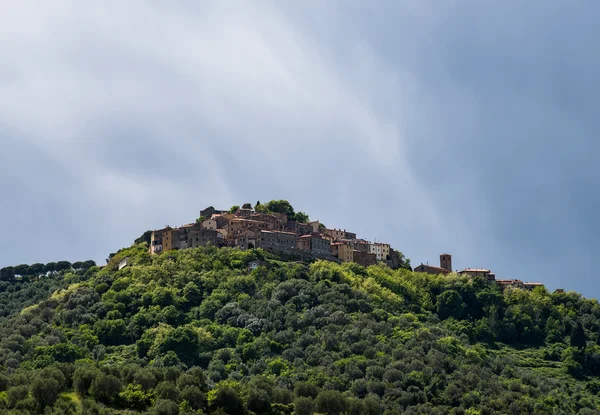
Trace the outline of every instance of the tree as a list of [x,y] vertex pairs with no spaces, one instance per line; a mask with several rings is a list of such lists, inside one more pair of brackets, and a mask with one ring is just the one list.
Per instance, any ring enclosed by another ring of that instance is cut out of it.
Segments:
[[37,275],[42,273],[44,269],[44,264],[39,263],[35,263],[29,266],[29,274],[33,275]]
[[91,395],[95,397],[99,401],[105,403],[109,403],[113,402],[121,391],[122,386],[120,380],[113,375],[100,374],[93,381],[91,385],[90,390]]
[[243,209],[252,209],[252,207],[251,203],[244,203],[242,206]]
[[27,275],[29,270],[29,265],[25,264],[21,264],[14,267],[14,273],[17,275]]
[[347,401],[345,397],[338,391],[325,390],[325,391],[320,392],[315,401],[316,407],[318,411],[330,415],[336,415],[342,413],[346,410],[347,406]]
[[29,392],[27,386],[23,385],[18,385],[8,389],[7,394],[7,398],[9,407],[15,407],[17,403],[23,400],[28,396]]
[[100,374],[99,370],[93,367],[87,366],[81,366],[76,369],[73,375],[73,384],[76,391],[81,395],[86,395],[88,392],[94,379]]
[[294,219],[294,209],[290,203],[286,200],[272,200],[266,204],[267,210],[272,213],[279,213],[287,215],[289,219]]
[[265,389],[261,389],[255,388],[251,388],[248,394],[247,403],[248,409],[257,413],[266,413],[270,410],[271,406],[271,398]]
[[133,377],[133,381],[141,386],[145,390],[154,389],[157,383],[156,376],[148,369],[144,368],[137,371]]
[[59,272],[65,270],[71,269],[72,265],[69,261],[58,261],[55,266],[55,270]]
[[155,391],[157,398],[162,399],[166,399],[176,401],[179,399],[180,392],[175,384],[169,381],[163,381],[156,386]]
[[198,334],[192,327],[186,326],[181,326],[169,331],[159,345],[158,350],[160,354],[164,354],[170,351],[174,351],[181,361],[189,365],[192,365],[198,362],[200,347],[200,342]]
[[183,297],[187,306],[189,307],[200,304],[202,297],[202,293],[197,284],[190,281],[185,286],[183,290]]
[[3,281],[13,281],[14,279],[15,272],[14,271],[14,267],[10,266],[0,269],[0,280]]
[[87,271],[88,270],[92,267],[96,266],[96,264],[94,260],[87,260],[82,263],[82,269]]
[[145,243],[148,245],[150,245],[151,240],[152,230],[147,230],[139,237],[134,240],[134,243],[137,244],[141,243]]
[[463,316],[464,311],[466,307],[460,295],[457,291],[453,290],[448,290],[439,295],[437,299],[437,309],[439,316],[443,319],[451,317],[459,319]]
[[59,389],[58,382],[54,379],[44,379],[36,378],[32,383],[30,387],[30,391],[31,395],[36,402],[39,408],[42,410],[47,406],[52,406],[57,399],[60,391]]
[[311,398],[299,396],[294,401],[294,413],[297,415],[313,415],[315,408],[313,400]]
[[232,388],[228,386],[222,386],[217,389],[215,397],[212,404],[215,409],[222,408],[228,415],[244,415],[244,406],[242,400],[236,391]]
[[229,209],[229,213],[235,213],[240,207],[238,205],[234,205]]
[[583,327],[580,321],[577,321],[573,327],[571,332],[570,339],[570,345],[577,348],[581,349],[586,347],[587,342],[587,338]]
[[296,212],[294,216],[294,219],[299,222],[302,223],[308,223],[310,220],[308,214],[307,214],[303,212]]
[[204,409],[206,402],[206,398],[202,391],[198,387],[194,386],[186,386],[181,393],[181,399],[187,401],[190,406],[195,410]]
[[141,385],[137,384],[133,384],[129,383],[124,391],[120,392],[119,397],[122,403],[127,407],[132,409],[141,410],[147,407],[152,403],[153,399],[153,395],[151,391],[144,390]]
[[179,407],[174,401],[164,399],[160,399],[156,401],[155,406],[152,411],[152,414],[157,415],[179,415]]

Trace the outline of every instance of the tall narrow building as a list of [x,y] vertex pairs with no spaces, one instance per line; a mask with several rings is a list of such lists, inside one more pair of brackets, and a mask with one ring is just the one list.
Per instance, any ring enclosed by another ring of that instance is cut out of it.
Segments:
[[451,254],[441,254],[440,257],[440,267],[449,271],[450,272],[452,272],[452,259]]

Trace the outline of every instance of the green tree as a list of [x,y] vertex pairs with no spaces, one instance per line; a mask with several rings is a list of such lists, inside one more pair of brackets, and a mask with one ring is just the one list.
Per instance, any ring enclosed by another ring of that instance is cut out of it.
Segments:
[[240,206],[236,205],[234,205],[229,209],[229,213],[235,213],[239,208],[240,210]]
[[296,212],[294,216],[294,219],[299,222],[302,223],[308,223],[310,220],[308,214],[307,214],[303,212]]
[[226,386],[222,386],[217,389],[213,403],[214,409],[220,409],[224,410],[227,414],[232,415],[244,415],[244,405],[242,400],[238,394],[233,388]]
[[66,270],[71,269],[72,265],[69,261],[58,261],[55,266],[55,270],[59,272],[62,271]]
[[145,243],[149,246],[151,242],[151,240],[152,230],[147,230],[139,237],[134,240],[134,243],[138,244],[141,243]]
[[247,405],[248,409],[256,413],[266,413],[270,410],[271,406],[271,398],[266,390],[262,389],[255,388],[251,388],[248,393],[247,400]]
[[199,387],[195,386],[186,386],[181,392],[181,399],[185,401],[195,410],[204,409],[206,402],[206,398],[204,394]]
[[7,394],[7,400],[9,407],[15,407],[19,402],[24,400],[29,395],[29,391],[26,385],[18,385],[8,389]]
[[119,393],[120,400],[126,407],[137,410],[142,410],[148,407],[152,403],[153,395],[150,391],[144,390],[141,385],[137,384],[128,384],[124,391]]
[[311,398],[299,396],[294,401],[294,413],[297,415],[313,415],[315,408],[313,400]]
[[252,207],[251,203],[244,203],[242,206],[243,209],[252,209]]
[[87,366],[79,366],[75,371],[73,375],[73,385],[76,391],[81,395],[86,395],[91,387],[92,383],[97,376],[100,375],[100,371],[95,368]]
[[294,218],[295,213],[294,209],[290,203],[286,200],[272,200],[266,204],[266,207],[269,212],[285,214],[290,218]]
[[32,275],[38,275],[42,273],[44,269],[44,264],[40,263],[35,263],[29,266],[29,268],[28,273]]
[[340,414],[345,412],[347,408],[347,401],[343,394],[338,391],[326,390],[321,392],[320,392],[315,401],[316,407],[318,411],[330,415],[335,415]]
[[14,267],[14,273],[17,275],[27,275],[29,272],[29,265],[25,264],[21,264]]
[[36,378],[31,384],[30,390],[32,398],[34,399],[41,410],[43,410],[48,406],[52,406],[57,399],[60,392],[60,387],[55,379],[51,378],[47,379]]
[[113,375],[100,374],[93,380],[91,385],[90,390],[91,395],[95,397],[99,402],[108,403],[112,403],[118,396],[121,391],[122,387],[121,383],[119,379]]
[[448,290],[439,295],[437,299],[437,310],[440,318],[445,319],[451,317],[459,319],[463,316],[466,306],[458,292],[454,290]]
[[157,398],[162,399],[166,399],[176,401],[179,399],[180,392],[176,385],[169,381],[162,381],[156,386],[155,391]]
[[157,400],[152,412],[153,415],[179,415],[179,406],[174,402],[169,400],[162,399]]
[[571,332],[570,339],[570,344],[572,347],[576,347],[580,349],[585,348],[587,341],[587,337],[585,333],[584,329],[580,321],[577,321],[574,325]]

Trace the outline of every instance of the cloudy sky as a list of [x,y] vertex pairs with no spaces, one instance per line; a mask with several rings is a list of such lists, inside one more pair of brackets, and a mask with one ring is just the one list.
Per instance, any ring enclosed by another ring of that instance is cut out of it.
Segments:
[[489,267],[501,278],[519,278],[599,297],[600,281],[596,277],[600,199],[599,141],[600,43],[597,32],[600,4],[580,1],[357,1],[108,1],[104,2],[0,0],[0,216],[4,235],[0,240],[0,267],[22,263],[93,259],[100,263],[107,254],[129,244],[145,230],[192,222],[206,205],[225,208],[237,204],[283,198],[327,225],[357,231],[361,237],[389,242],[417,264],[424,262],[437,265],[440,252],[453,253],[454,268]]

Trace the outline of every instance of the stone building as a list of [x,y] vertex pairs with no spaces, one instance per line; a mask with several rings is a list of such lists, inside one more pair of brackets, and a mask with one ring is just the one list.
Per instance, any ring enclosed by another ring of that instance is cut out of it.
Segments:
[[218,228],[216,219],[205,219],[207,220],[203,221],[201,225],[203,229],[215,230]]
[[349,240],[356,239],[357,236],[356,233],[349,232],[345,230],[337,229],[333,228],[335,229],[323,229],[322,232],[326,234],[331,235],[334,239],[335,240]]
[[162,252],[163,250],[163,236],[164,232],[165,232],[171,228],[167,227],[166,228],[159,230],[154,230],[151,235],[151,239],[149,251],[150,251],[150,254],[158,254]]
[[295,233],[291,232],[278,231],[277,234],[278,240],[278,244],[281,248],[288,249],[295,249],[296,245],[297,237]]
[[258,236],[258,247],[267,248],[286,249],[296,249],[296,233],[275,231],[261,230]]
[[312,234],[312,228],[310,225],[293,220],[288,220],[283,226],[284,230],[296,233],[297,236],[300,236]]
[[188,248],[195,248],[201,246],[207,246],[209,245],[214,246],[218,246],[218,233],[216,230],[206,229],[195,229],[188,230]]
[[[330,254],[335,257],[338,257],[339,253],[339,246],[345,245],[343,243],[339,242],[334,242],[330,244]],[[325,239],[327,239],[326,237]]]
[[311,252],[320,254],[329,255],[330,253],[330,244],[329,240],[324,238],[318,234],[313,234],[311,238]]
[[310,251],[311,243],[311,235],[303,235],[297,238],[297,249],[306,251]]
[[452,262],[450,254],[440,254],[440,267],[432,266],[422,263],[418,266],[414,268],[414,272],[422,272],[434,275],[444,274],[445,275],[452,272]]
[[352,262],[353,260],[353,251],[354,251],[353,247],[348,244],[340,244],[338,247],[338,259],[339,259],[343,262]]
[[317,234],[310,235],[306,235],[300,236],[297,240],[296,248],[302,250],[309,251],[313,253],[325,255],[330,255],[330,241]]
[[447,269],[439,267],[427,265],[422,263],[420,265],[414,268],[414,272],[419,272],[426,273],[434,275],[444,274],[445,275],[451,272],[447,270]]
[[367,266],[375,265],[377,262],[376,254],[368,252],[357,250],[356,249],[352,251],[353,255],[353,262],[366,267]]
[[491,271],[487,269],[477,268],[467,268],[459,272],[460,275],[466,275],[474,278],[477,277],[481,277],[487,280],[495,280],[495,274],[491,272]]
[[258,248],[258,242],[260,233],[260,229],[252,227],[241,231],[238,235],[235,241],[237,247],[244,250],[249,249]]
[[445,253],[440,255],[440,267],[452,272],[452,258],[451,254],[449,254]]

